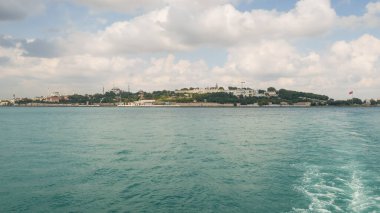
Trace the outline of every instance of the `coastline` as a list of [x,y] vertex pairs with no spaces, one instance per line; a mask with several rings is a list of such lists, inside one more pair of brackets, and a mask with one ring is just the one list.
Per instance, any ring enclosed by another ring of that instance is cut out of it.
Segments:
[[376,106],[370,105],[369,106],[363,105],[341,106],[334,106],[330,105],[324,106],[308,106],[286,105],[265,105],[261,106],[251,105],[241,105],[235,106],[232,104],[219,104],[213,105],[215,104],[183,105],[143,105],[139,106],[127,105],[123,106],[113,105],[90,105],[68,104],[39,104],[35,105],[28,105],[6,106],[0,106],[0,108],[277,108],[334,108],[375,108],[380,107],[379,105],[374,105]]

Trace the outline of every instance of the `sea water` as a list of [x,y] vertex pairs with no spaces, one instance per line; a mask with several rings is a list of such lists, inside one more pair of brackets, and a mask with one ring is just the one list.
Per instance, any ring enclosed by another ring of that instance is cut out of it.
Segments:
[[328,108],[98,108],[0,108],[0,212],[380,212],[380,108]]

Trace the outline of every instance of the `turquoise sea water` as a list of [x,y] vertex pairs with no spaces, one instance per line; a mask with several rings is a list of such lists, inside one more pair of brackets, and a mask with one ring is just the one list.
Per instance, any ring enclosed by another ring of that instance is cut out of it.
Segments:
[[258,108],[253,109],[235,108],[0,108],[0,212],[380,212],[380,108],[326,108],[274,109]]

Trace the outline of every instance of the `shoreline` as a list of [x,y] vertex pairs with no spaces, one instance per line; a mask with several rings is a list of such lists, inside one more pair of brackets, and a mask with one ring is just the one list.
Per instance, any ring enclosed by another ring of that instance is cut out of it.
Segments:
[[221,105],[155,105],[137,106],[133,106],[125,105],[127,106],[107,105],[88,105],[54,104],[48,104],[46,105],[29,105],[7,106],[0,106],[0,108],[268,108],[272,109],[283,108],[375,108],[380,107],[379,105],[373,106],[365,106],[361,105],[357,106],[294,106],[290,105],[278,106],[279,105],[273,106],[269,105],[259,106],[239,105],[241,106]]

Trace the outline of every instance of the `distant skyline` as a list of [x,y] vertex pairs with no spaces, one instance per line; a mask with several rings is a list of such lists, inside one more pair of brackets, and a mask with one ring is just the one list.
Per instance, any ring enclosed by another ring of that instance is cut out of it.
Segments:
[[11,98],[14,93],[19,97],[30,97],[46,95],[53,91],[58,91],[64,94],[81,93],[101,93],[103,86],[110,89],[114,85],[125,90],[130,86],[134,91],[141,89],[150,91],[164,89],[177,89],[185,87],[203,87],[212,86],[217,83],[224,86],[240,86],[241,81],[246,82],[245,86],[257,89],[273,86],[278,89],[283,88],[324,94],[336,99],[350,98],[349,92],[353,90],[356,98],[380,98],[380,1],[360,0],[166,0],[0,0],[0,99]]

